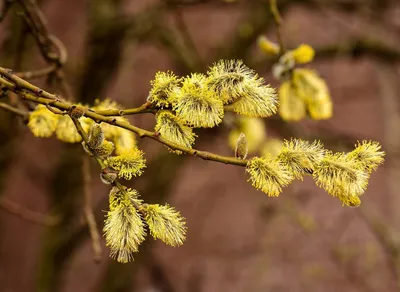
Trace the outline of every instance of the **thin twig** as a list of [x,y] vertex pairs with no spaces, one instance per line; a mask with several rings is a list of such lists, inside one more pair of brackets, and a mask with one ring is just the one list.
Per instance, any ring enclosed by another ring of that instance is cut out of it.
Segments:
[[30,210],[22,206],[7,199],[3,198],[1,199],[0,200],[0,208],[27,221],[37,224],[42,225],[49,226],[53,226],[57,225],[59,221],[57,217],[48,216],[44,214]]
[[276,28],[276,36],[279,44],[280,50],[280,55],[283,55],[285,52],[285,48],[281,32],[281,27],[282,19],[278,9],[277,2],[277,0],[270,0],[270,10],[275,22]]
[[93,211],[91,204],[91,196],[90,183],[91,179],[89,158],[87,155],[83,155],[82,160],[83,183],[84,199],[84,212],[85,216],[88,226],[91,238],[92,247],[93,255],[95,262],[100,263],[102,256],[102,250],[100,242],[100,236],[97,224],[94,216]]
[[29,113],[25,111],[17,108],[5,103],[1,102],[0,103],[0,108],[4,109],[20,116],[24,118],[27,118],[28,114]]

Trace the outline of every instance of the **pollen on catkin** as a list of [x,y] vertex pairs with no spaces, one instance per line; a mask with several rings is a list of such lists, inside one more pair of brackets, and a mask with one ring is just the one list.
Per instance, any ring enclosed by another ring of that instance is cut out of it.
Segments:
[[280,49],[279,50],[279,46],[271,41],[266,37],[264,36],[260,36],[257,41],[258,46],[261,50],[262,51],[268,55],[274,56],[278,54]]
[[234,112],[245,116],[265,118],[270,116],[276,113],[278,108],[277,94],[275,89],[268,85],[261,85],[256,86],[248,84],[244,86],[242,96],[232,103],[231,106]]
[[367,188],[369,175],[364,169],[362,164],[354,158],[344,153],[337,153],[327,152],[313,172],[313,176],[318,186],[324,188],[327,192],[341,200],[345,204],[354,201],[354,197],[362,195]]
[[57,127],[59,116],[55,114],[50,111],[43,105],[38,105],[34,111],[30,113],[29,118],[28,126],[32,132],[36,137],[46,138],[51,136],[55,131]]
[[281,85],[279,89],[279,114],[283,120],[288,121],[298,121],[306,117],[306,105],[302,97],[298,95],[296,88],[290,79],[289,81],[284,81]]
[[113,152],[115,148],[114,143],[110,141],[106,140],[104,140],[102,144],[98,147],[92,150],[95,151],[102,159],[109,157]]
[[161,240],[165,243],[172,246],[178,246],[182,245],[185,240],[186,236],[186,229],[185,221],[181,214],[172,207],[168,205],[148,204],[143,204],[142,207],[145,214],[144,218],[149,228],[151,234],[155,239],[157,238]]
[[162,108],[168,106],[172,103],[171,96],[172,93],[179,88],[182,80],[176,76],[173,72],[169,71],[165,72],[156,72],[155,79],[150,82],[152,87],[150,91],[148,99],[152,104]]
[[163,110],[165,111],[159,111],[156,116],[157,122],[155,128],[155,130],[159,133],[161,137],[174,143],[178,145],[186,147],[191,148],[195,140],[196,135],[191,127],[185,125],[183,120],[178,117],[170,111]]
[[368,173],[370,173],[375,170],[376,170],[378,166],[384,162],[385,151],[381,151],[381,145],[376,141],[367,141],[365,140],[355,145],[357,147],[347,155],[350,158],[352,158],[358,161]]
[[258,86],[259,82],[258,77],[254,70],[249,68],[240,60],[221,60],[211,66],[208,72],[207,85],[218,97],[224,104],[229,104],[236,100],[244,95],[245,85]]
[[269,155],[265,157],[256,157],[252,159],[247,163],[246,170],[250,175],[250,180],[253,186],[257,189],[261,190],[269,196],[278,196],[282,192],[282,188],[287,186],[294,178],[293,174],[279,161],[271,158]]
[[173,108],[177,116],[181,118],[188,126],[210,128],[221,123],[224,113],[223,102],[215,96],[214,92],[210,90],[206,83],[206,76],[195,73],[184,79],[181,89],[174,92],[173,95]]
[[110,209],[107,214],[103,230],[107,246],[110,248],[110,256],[119,262],[126,263],[133,260],[133,254],[138,251],[138,246],[144,241],[146,233],[145,230],[145,226],[141,216],[136,208],[132,205],[132,199],[137,196],[137,191],[129,189],[122,192],[117,188],[115,187],[111,191],[109,197]]
[[133,148],[136,147],[136,137],[134,133],[130,131],[123,128],[118,127],[114,127],[113,135],[112,138],[111,138],[115,145],[115,152],[118,156],[119,155],[125,151]]
[[312,174],[317,166],[323,158],[326,150],[324,149],[322,144],[318,141],[310,142],[298,139],[292,139],[289,141],[284,141],[282,148],[277,158],[280,161],[292,172],[297,179],[302,179],[304,175],[308,174]]
[[302,68],[293,70],[293,76],[292,80],[295,86],[297,95],[301,97],[307,106],[308,112],[311,118],[316,120],[329,119],[332,115],[333,107],[330,95],[329,90],[324,80],[318,76],[316,72],[312,70]]
[[74,123],[70,116],[66,115],[64,115],[59,118],[56,131],[56,135],[58,139],[64,142],[71,143],[76,143],[81,141],[82,139],[76,128]]
[[310,62],[314,59],[315,53],[314,49],[309,45],[305,44],[302,44],[294,50],[287,52],[292,55],[296,63],[301,64],[309,63]]
[[105,160],[106,165],[115,170],[118,171],[118,178],[124,178],[129,180],[133,177],[140,176],[143,172],[143,168],[147,167],[145,164],[146,160],[143,157],[143,152],[137,148],[133,148],[125,151],[117,156],[108,157],[106,161]]

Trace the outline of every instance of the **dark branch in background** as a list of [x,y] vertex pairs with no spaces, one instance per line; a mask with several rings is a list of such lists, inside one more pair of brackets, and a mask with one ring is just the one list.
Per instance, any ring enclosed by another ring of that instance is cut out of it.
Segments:
[[28,72],[21,72],[20,76],[27,78],[36,78],[44,76],[55,77],[56,81],[60,85],[64,96],[69,99],[73,97],[71,88],[65,79],[64,73],[61,68],[67,60],[67,53],[65,47],[59,39],[50,33],[41,11],[35,0],[18,0],[24,12],[23,17],[36,41],[44,59],[50,64],[48,68],[42,69],[38,71]]
[[28,209],[22,206],[7,199],[1,197],[0,202],[0,208],[8,212],[21,218],[22,219],[36,224],[48,226],[53,226],[57,225],[58,221],[58,218],[50,216],[37,212]]
[[82,158],[82,172],[83,176],[84,208],[84,212],[85,216],[88,226],[90,234],[92,245],[93,257],[96,262],[101,262],[102,252],[100,241],[101,239],[98,228],[93,211],[91,201],[91,197],[90,182],[91,182],[90,163],[89,158],[85,153]]

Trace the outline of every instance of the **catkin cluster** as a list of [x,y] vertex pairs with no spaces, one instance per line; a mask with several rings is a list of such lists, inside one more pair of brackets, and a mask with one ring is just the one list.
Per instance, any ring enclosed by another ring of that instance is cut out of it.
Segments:
[[[272,115],[278,111],[278,98],[275,90],[240,60],[221,60],[210,67],[206,74],[195,73],[185,77],[179,77],[170,71],[157,73],[152,81],[146,105],[155,115],[155,131],[151,137],[168,145],[170,150],[177,154],[190,153],[196,137],[195,128],[210,128],[221,124],[226,111],[237,113],[236,128],[229,134],[229,143],[235,151],[234,164],[245,166],[253,186],[270,196],[277,196],[295,179],[302,180],[305,175],[312,176],[316,184],[348,206],[359,206],[361,196],[366,189],[370,175],[384,160],[384,154],[378,142],[362,141],[350,153],[334,153],[326,149],[317,141],[311,143],[300,139],[293,139],[282,142],[266,139],[265,125],[261,119]],[[123,186],[118,182],[118,178],[128,180],[141,175],[146,165],[143,152],[137,147],[134,133],[111,124],[96,122],[84,116],[87,107],[77,105],[68,113],[53,112],[46,106],[40,105],[30,114],[28,126],[36,137],[50,137],[53,133],[64,142],[80,142],[82,131],[78,132],[75,123],[77,119],[88,138],[81,142],[85,150],[99,161],[102,168],[100,177],[103,182],[112,186],[109,196],[109,210],[106,216],[104,227],[105,240],[111,251],[110,255],[120,262],[133,261],[133,255],[145,239],[147,233],[171,246],[178,246],[184,243],[186,232],[185,219],[173,208],[168,205],[148,204],[141,200],[137,191]],[[330,117],[332,108],[327,86],[312,70],[294,68],[295,64],[302,64],[312,60],[314,53],[311,47],[303,45],[282,55],[273,71],[283,82],[279,90],[279,113],[285,120],[298,120],[307,114],[316,119]],[[89,110],[103,112],[109,110],[119,112],[121,107],[111,100],[97,101]],[[278,54],[277,46],[265,39],[260,39],[260,48],[271,54]],[[261,157],[246,158],[256,151],[263,153]],[[117,116],[114,121],[129,123],[125,117]]]
[[334,153],[323,148],[323,146],[320,142],[316,141],[312,143],[297,139],[284,142],[279,154],[275,157],[267,156],[251,158],[247,165],[246,170],[250,175],[250,180],[254,187],[264,192],[269,196],[277,196],[282,192],[282,188],[291,183],[294,179],[298,179],[302,180],[305,175],[312,176],[317,185],[325,189],[328,193],[342,201],[343,205],[352,206],[359,206],[361,202],[359,197],[363,194],[367,187],[369,178],[372,171],[376,169],[384,160],[385,153],[381,150],[379,143],[370,141],[363,141],[358,143],[353,151],[346,153]]
[[[325,82],[318,74],[315,70],[303,68],[297,68],[297,66],[311,62],[315,54],[314,50],[310,45],[303,44],[293,50],[288,51],[279,57],[278,61],[273,67],[273,74],[281,83],[278,93],[279,95],[279,113],[282,118],[287,121],[298,121],[307,117],[307,116],[315,120],[329,119],[332,115],[333,110],[333,106],[328,88]],[[278,46],[262,35],[259,39],[258,46],[265,53],[269,55],[278,56],[279,52]]]
[[263,78],[258,75],[239,60],[221,60],[209,68],[207,74],[194,73],[185,77],[178,77],[172,72],[158,72],[151,83],[152,87],[149,94],[148,101],[159,110],[156,116],[156,125],[155,130],[164,138],[178,145],[191,148],[194,143],[196,135],[193,131],[194,128],[209,128],[219,125],[223,120],[225,108],[244,116],[266,118],[277,112],[277,96],[275,90],[265,82]]

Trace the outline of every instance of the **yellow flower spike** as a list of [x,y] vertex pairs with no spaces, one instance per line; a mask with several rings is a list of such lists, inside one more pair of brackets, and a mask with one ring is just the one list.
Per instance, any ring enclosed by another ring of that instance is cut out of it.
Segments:
[[272,159],[269,155],[265,157],[256,157],[250,160],[246,166],[246,170],[250,175],[250,180],[253,186],[257,189],[261,190],[269,196],[278,196],[282,192],[282,188],[287,186],[294,179],[293,175],[280,161]]
[[248,152],[247,139],[244,133],[240,133],[240,134],[237,140],[236,145],[235,153],[235,157],[241,159],[246,159]]
[[32,132],[36,137],[46,138],[51,136],[55,131],[57,127],[59,116],[55,114],[50,111],[43,105],[38,105],[34,111],[30,113],[29,118],[28,126]]
[[320,163],[324,156],[326,151],[323,147],[322,143],[318,141],[310,142],[298,139],[293,139],[289,141],[285,140],[282,147],[281,151],[277,158],[280,161],[294,174],[295,178],[302,180],[303,176],[307,174],[312,174],[319,163]]
[[238,99],[231,105],[234,112],[245,116],[265,118],[270,116],[276,113],[278,108],[277,106],[278,104],[277,99],[276,90],[268,85],[264,85],[256,87],[249,85],[244,85],[244,91],[243,96]]
[[207,85],[218,97],[225,104],[229,104],[243,96],[245,92],[245,85],[249,85],[253,87],[258,87],[261,83],[255,71],[249,68],[240,60],[221,60],[211,66],[208,72]]
[[105,158],[109,157],[113,152],[115,148],[114,143],[113,143],[110,141],[104,140],[102,144],[98,147],[93,150],[100,156],[100,157],[104,159]]
[[77,131],[75,125],[70,116],[66,115],[64,115],[59,118],[56,131],[56,135],[58,139],[64,142],[71,143],[76,143],[81,141],[82,139],[80,135]]
[[132,204],[131,200],[137,197],[137,191],[128,189],[124,193],[119,191],[115,186],[111,191],[109,198],[110,210],[108,211],[103,229],[107,246],[110,248],[110,256],[119,262],[126,263],[133,260],[133,253],[138,252],[138,246],[145,240],[145,226],[140,214],[139,213]]
[[311,117],[316,120],[327,119],[331,117],[333,108],[329,90],[324,80],[320,78],[316,72],[308,69],[295,69],[293,72],[293,82],[296,89],[297,94],[302,98],[308,107],[308,111]]
[[172,100],[174,101],[173,108],[176,112],[177,116],[184,120],[187,125],[195,127],[199,127],[210,128],[215,126],[222,122],[224,111],[222,101],[215,97],[214,92],[209,89],[206,83],[206,78],[204,75],[195,73],[184,79],[181,89],[174,92]]
[[229,144],[233,151],[235,150],[237,141],[239,137],[240,133],[245,133],[247,140],[248,152],[253,153],[258,150],[260,146],[266,138],[266,127],[264,121],[259,118],[246,117],[240,116],[237,119],[238,127],[230,132],[228,138]]
[[125,151],[133,148],[136,147],[136,137],[134,133],[128,130],[122,128],[116,127],[114,127],[114,131],[112,137],[113,138],[111,138],[115,145],[115,153],[118,155],[122,154]]
[[185,240],[186,236],[186,227],[184,219],[178,211],[168,205],[148,204],[143,204],[142,209],[145,214],[145,220],[149,228],[151,234],[155,239],[157,238],[161,240],[165,243],[172,246],[178,246],[182,245]]
[[[185,125],[183,120],[176,116],[170,111],[163,110],[165,111],[159,111],[156,116],[157,122],[155,128],[155,130],[159,133],[161,137],[170,141],[178,145],[184,146],[190,148],[191,148],[195,140],[196,136],[192,128]],[[182,153],[179,151],[175,153]]]
[[353,197],[362,195],[368,186],[368,182],[369,174],[363,169],[363,165],[353,157],[349,156],[344,153],[337,153],[327,152],[325,156],[314,170],[313,175],[315,181],[318,186],[323,188],[332,195],[339,198],[344,203],[356,200]]
[[130,180],[134,176],[140,176],[143,172],[143,168],[147,167],[145,164],[146,160],[143,157],[143,152],[137,148],[133,148],[125,151],[119,155],[110,157],[105,161],[106,165],[115,170],[118,171],[118,177],[123,178]]
[[290,80],[282,83],[279,89],[279,114],[283,120],[287,121],[291,121],[295,122],[305,118],[306,114],[306,105],[301,97],[299,96],[295,86],[294,86]]
[[356,149],[346,155],[350,158],[357,160],[363,167],[366,171],[370,173],[374,170],[376,170],[378,166],[384,162],[385,151],[381,151],[381,145],[376,141],[368,141],[364,140],[364,141],[358,143],[355,148]]
[[172,102],[171,95],[175,90],[179,89],[180,84],[182,80],[176,76],[173,72],[170,71],[166,72],[156,72],[155,79],[150,82],[152,86],[149,95],[148,99],[152,104],[162,108],[169,106]]
[[264,36],[260,36],[257,41],[258,46],[261,50],[262,51],[268,55],[274,56],[278,55],[279,51],[279,46],[275,43],[271,42],[268,38]]
[[315,53],[314,49],[309,45],[305,44],[301,44],[301,45],[294,50],[293,50],[287,53],[293,54],[292,55],[296,63],[301,64],[309,63],[310,62],[314,59]]

